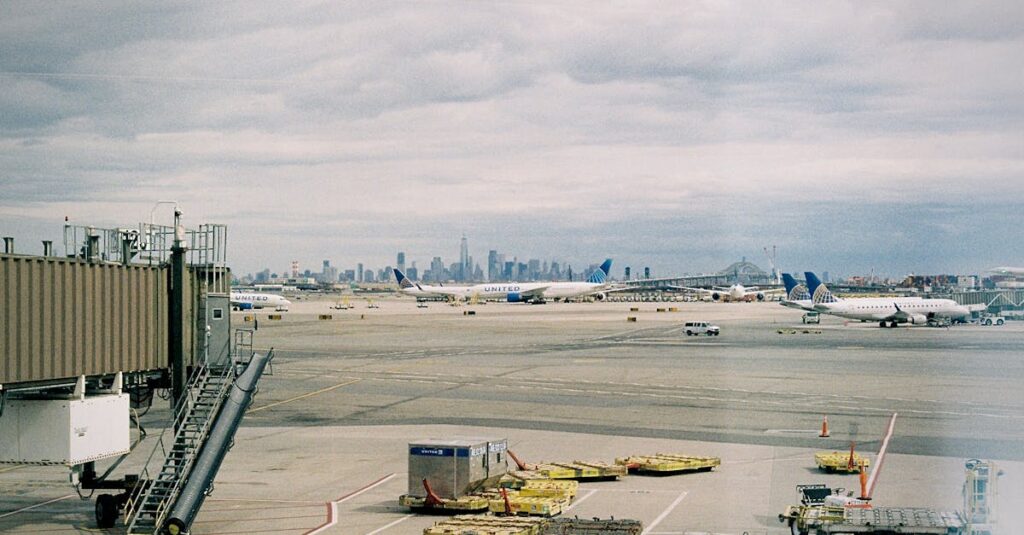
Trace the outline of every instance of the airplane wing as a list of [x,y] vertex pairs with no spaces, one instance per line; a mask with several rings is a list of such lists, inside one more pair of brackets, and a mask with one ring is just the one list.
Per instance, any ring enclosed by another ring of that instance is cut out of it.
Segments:
[[519,291],[520,296],[524,298],[539,298],[543,297],[544,292],[551,286],[542,286],[534,288],[520,292]]

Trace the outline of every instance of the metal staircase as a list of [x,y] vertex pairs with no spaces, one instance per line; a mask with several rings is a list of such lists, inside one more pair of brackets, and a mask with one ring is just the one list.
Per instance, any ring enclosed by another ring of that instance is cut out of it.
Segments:
[[[178,497],[181,488],[190,475],[193,463],[206,441],[211,426],[234,380],[233,366],[214,368],[203,366],[195,369],[188,383],[186,394],[175,409],[174,425],[162,432],[140,475],[139,483],[133,491],[126,505],[125,518],[131,520],[127,530],[128,534],[152,534],[158,530]],[[162,464],[157,471],[156,464],[162,460]]]

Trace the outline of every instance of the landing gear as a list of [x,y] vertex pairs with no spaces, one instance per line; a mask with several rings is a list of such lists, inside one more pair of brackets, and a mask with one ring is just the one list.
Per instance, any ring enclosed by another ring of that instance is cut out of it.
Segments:
[[885,321],[883,320],[879,322],[879,327],[881,328],[885,328],[887,325]]
[[896,328],[898,325],[897,321],[893,320],[892,322],[891,320],[889,327],[892,328]]
[[95,505],[95,514],[97,522],[97,526],[102,529],[108,529],[114,527],[120,512],[120,507],[117,499],[114,495],[106,494],[102,494],[97,497]]

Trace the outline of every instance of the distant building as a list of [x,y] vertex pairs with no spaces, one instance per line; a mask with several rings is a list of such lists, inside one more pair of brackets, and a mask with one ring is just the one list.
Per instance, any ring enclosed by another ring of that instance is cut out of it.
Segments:
[[363,278],[361,282],[370,283],[375,282],[375,275],[373,271],[368,269],[363,273]]
[[624,279],[626,280],[630,280],[631,274],[631,268],[627,265],[624,270]]
[[463,235],[460,242],[460,259],[458,267],[452,271],[457,271],[456,280],[463,281],[468,280],[471,276],[472,266],[468,250],[468,242],[467,237]]
[[362,263],[358,263],[356,272],[357,274],[357,282],[364,282],[365,278],[365,276],[364,267]]
[[404,272],[406,271],[405,258],[405,252],[398,252],[397,254],[396,261],[397,267],[400,271]]
[[496,250],[491,250],[488,252],[487,273],[487,277],[488,281],[496,281],[500,276],[500,269],[498,261],[498,254]]

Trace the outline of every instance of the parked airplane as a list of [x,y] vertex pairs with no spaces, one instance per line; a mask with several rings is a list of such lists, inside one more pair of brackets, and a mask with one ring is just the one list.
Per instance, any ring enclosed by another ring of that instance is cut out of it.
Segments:
[[520,302],[541,303],[547,300],[563,300],[577,297],[592,296],[602,300],[608,291],[619,291],[610,287],[607,279],[612,263],[612,259],[606,259],[594,273],[584,282],[491,283],[476,285],[469,288],[469,295],[484,299],[502,299],[511,302]]
[[273,294],[249,292],[231,292],[229,297],[231,306],[239,310],[250,309],[257,309],[273,307],[277,311],[287,311],[292,302],[279,295]]
[[413,296],[419,299],[430,298],[448,298],[450,297],[459,298],[463,297],[461,291],[469,287],[451,287],[424,285],[411,281],[400,269],[392,268],[399,286],[400,291],[405,294]]
[[813,312],[815,309],[811,298],[811,294],[806,285],[795,280],[791,274],[787,273],[782,273],[783,282],[785,287],[786,295],[780,302],[781,305]]
[[811,271],[805,273],[811,292],[815,310],[845,318],[866,321],[878,321],[880,327],[894,327],[904,322],[914,325],[927,324],[929,320],[945,318],[951,320],[963,320],[971,316],[971,308],[957,303],[950,299],[923,299],[919,297],[903,297],[881,298],[870,297],[841,299],[834,296]]
[[784,292],[784,289],[780,289],[760,290],[757,286],[750,287],[746,287],[741,284],[735,284],[727,288],[725,287],[715,287],[709,289],[671,286],[673,288],[701,293],[710,297],[715,301],[764,301],[768,294],[779,293]]
[[542,303],[549,299],[554,300],[593,295],[601,300],[606,292],[619,290],[611,288],[607,281],[612,259],[606,259],[586,282],[541,282],[521,283],[517,282],[501,283],[488,283],[469,286],[425,286],[413,283],[406,278],[396,269],[395,273],[403,292],[420,297],[444,296],[462,300],[475,299],[499,299],[511,302],[521,302]]

